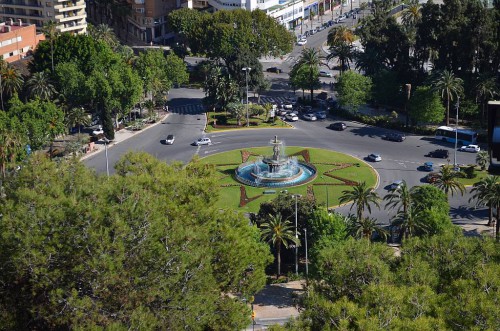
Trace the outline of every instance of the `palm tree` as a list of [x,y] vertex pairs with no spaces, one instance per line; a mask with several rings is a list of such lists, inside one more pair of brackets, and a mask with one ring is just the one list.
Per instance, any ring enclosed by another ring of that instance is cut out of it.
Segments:
[[294,231],[290,221],[286,220],[283,220],[282,216],[279,212],[277,215],[269,215],[268,221],[261,224],[262,233],[261,234],[264,239],[273,245],[276,251],[277,267],[277,278],[281,273],[281,258],[280,254],[282,245],[286,248],[288,248],[290,243],[292,243],[296,245],[300,245],[300,240],[295,237]]
[[[300,66],[304,66],[307,70],[309,78],[309,82],[314,81],[315,75],[317,78],[318,72],[318,68],[321,62],[319,52],[317,49],[310,48],[306,48],[302,50],[301,55],[297,64]],[[314,88],[311,84],[310,94],[311,92],[311,102],[313,99]]]
[[16,93],[20,90],[23,84],[23,79],[21,73],[16,69],[12,67],[8,66],[2,71],[2,79],[1,77],[2,85],[2,90],[1,92],[7,94],[5,95],[11,96]]
[[496,96],[500,94],[496,81],[495,77],[491,77],[487,76],[488,77],[480,77],[479,82],[475,85],[476,93],[476,103],[478,99],[480,101],[482,113],[481,114],[481,123],[483,123],[485,119],[485,112],[487,101],[492,99]]
[[454,192],[459,192],[463,195],[465,191],[465,188],[463,184],[456,179],[461,176],[459,172],[453,170],[451,166],[443,166],[438,174],[436,181],[432,184],[443,191],[447,196],[450,192],[453,197]]
[[340,76],[345,70],[347,68],[354,57],[354,49],[352,45],[345,43],[334,45],[329,48],[330,53],[327,57],[327,62],[334,58],[338,58],[338,62],[340,65]]
[[476,158],[475,160],[477,165],[481,167],[481,170],[485,170],[489,163],[489,156],[488,152],[483,150],[477,153]]
[[90,125],[91,121],[89,116],[86,112],[83,107],[75,107],[67,111],[65,120],[68,127],[70,129],[73,127],[78,126],[78,132],[80,135],[80,126],[86,126]]
[[413,0],[409,3],[407,8],[406,9],[403,13],[402,18],[403,25],[407,27],[414,27],[420,22],[422,15],[420,10],[420,6],[418,2]]
[[28,90],[28,95],[32,98],[38,98],[42,100],[51,100],[52,96],[56,94],[56,91],[53,85],[51,84],[49,74],[46,72],[37,72],[30,77],[26,83]]
[[500,177],[496,176],[488,176],[475,183],[472,188],[470,193],[472,195],[469,201],[474,200],[476,201],[476,205],[484,205],[488,207],[489,214],[488,212],[489,217],[488,226],[491,226],[493,218],[493,199],[495,191],[495,186],[500,184]]
[[354,237],[359,238],[364,238],[370,240],[375,232],[386,241],[388,235],[387,231],[380,226],[375,219],[367,217],[360,220],[356,218],[351,225],[351,232]]
[[363,213],[366,208],[371,214],[371,204],[373,204],[380,208],[379,203],[380,198],[376,192],[371,188],[367,187],[366,181],[360,184],[353,187],[352,190],[346,190],[342,191],[342,195],[340,196],[339,201],[341,204],[346,203],[352,201],[353,203],[350,209],[356,206],[356,216],[358,221],[363,220]]
[[7,163],[14,161],[16,157],[22,147],[21,135],[17,132],[8,129],[4,129],[0,131],[0,167],[3,178],[6,174]]
[[500,240],[499,234],[500,228],[500,183],[497,183],[493,188],[490,193],[488,199],[490,202],[492,206],[496,207],[496,224],[495,235],[498,241],[499,240]]
[[6,71],[7,66],[7,62],[5,62],[0,56],[0,98],[2,111],[5,111],[3,101],[3,82],[2,77],[3,79],[3,73],[5,69]]
[[456,77],[451,71],[445,70],[442,72],[437,74],[434,78],[431,85],[432,85],[434,91],[438,92],[441,96],[441,98],[446,98],[446,106],[447,111],[446,116],[446,125],[449,125],[449,115],[450,101],[453,101],[455,97],[457,97],[463,93],[463,79]]
[[44,33],[45,37],[49,39],[51,48],[51,65],[52,73],[54,73],[54,56],[53,41],[57,34],[57,24],[55,21],[51,20],[45,23],[42,28],[42,32]]
[[117,40],[116,36],[112,28],[106,24],[100,24],[96,26],[89,25],[89,33],[91,37],[95,40],[100,41],[102,41],[107,44],[112,48],[115,49],[118,44],[119,44]]
[[327,43],[328,46],[333,46],[335,45],[347,43],[348,44],[352,44],[354,40],[354,35],[352,31],[346,26],[344,25],[340,25],[342,26],[337,26],[333,28],[328,32]]
[[405,181],[402,181],[401,185],[399,185],[396,189],[392,190],[386,195],[384,196],[383,200],[387,202],[385,207],[391,209],[397,208],[397,212],[401,212],[406,215],[410,207],[412,200],[412,191],[415,189],[413,188],[410,189]]
[[412,204],[410,204],[407,212],[399,211],[391,225],[399,226],[403,234],[403,238],[408,238],[414,235],[419,232],[427,233],[428,231],[427,227],[420,217],[421,210]]

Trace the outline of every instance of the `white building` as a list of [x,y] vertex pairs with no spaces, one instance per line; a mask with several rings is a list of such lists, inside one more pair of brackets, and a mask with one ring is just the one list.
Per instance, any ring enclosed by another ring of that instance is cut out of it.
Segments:
[[276,19],[280,23],[291,29],[303,18],[303,6],[303,0],[208,0],[208,4],[216,10],[224,10],[245,9],[251,11],[259,9],[265,12],[270,16]]

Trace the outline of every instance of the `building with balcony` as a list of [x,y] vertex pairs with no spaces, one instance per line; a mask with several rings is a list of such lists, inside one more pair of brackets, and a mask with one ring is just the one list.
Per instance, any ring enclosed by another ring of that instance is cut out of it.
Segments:
[[43,34],[36,32],[36,26],[25,24],[20,20],[16,22],[9,20],[9,22],[0,23],[0,55],[6,62],[11,63],[25,57],[29,52],[34,50],[40,41],[45,39]]
[[49,21],[53,21],[57,23],[57,31],[79,34],[85,33],[87,28],[86,19],[85,0],[47,0],[43,1],[39,0],[0,0],[0,21],[7,22],[10,20],[16,22],[21,19],[25,24],[33,25],[40,31],[44,24]]

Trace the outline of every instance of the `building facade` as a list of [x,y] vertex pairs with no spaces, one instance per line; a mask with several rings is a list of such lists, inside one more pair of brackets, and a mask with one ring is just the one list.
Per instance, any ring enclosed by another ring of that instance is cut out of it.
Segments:
[[39,33],[37,34],[35,25],[31,25],[23,24],[21,20],[15,23],[11,20],[8,22],[0,23],[0,57],[4,60],[9,63],[19,60],[27,56],[28,52],[33,51],[41,40],[45,39],[43,34]]
[[7,22],[10,20],[16,22],[21,19],[23,23],[34,25],[40,31],[44,24],[49,21],[54,21],[57,25],[57,31],[61,33],[64,32],[79,34],[85,33],[87,28],[86,17],[86,4],[84,0],[0,0],[0,21]]

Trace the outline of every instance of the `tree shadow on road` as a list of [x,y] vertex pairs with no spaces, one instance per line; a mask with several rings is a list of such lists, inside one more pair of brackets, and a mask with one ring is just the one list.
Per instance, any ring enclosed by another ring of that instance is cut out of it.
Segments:
[[255,295],[254,305],[263,306],[273,306],[281,308],[295,307],[294,292],[303,292],[303,289],[289,288],[285,287],[281,284],[276,284],[274,285],[268,285],[261,291]]

